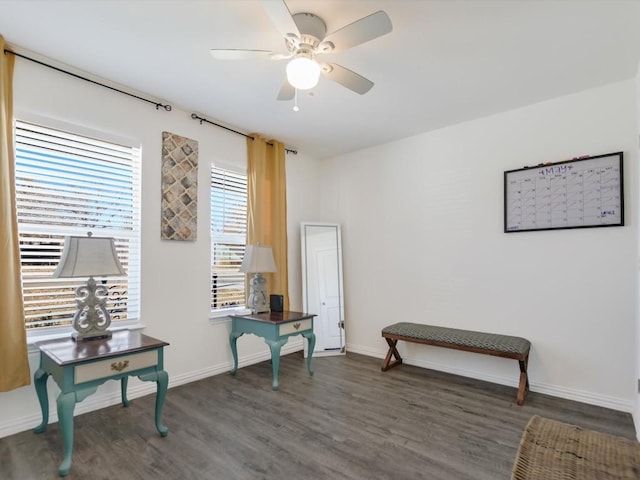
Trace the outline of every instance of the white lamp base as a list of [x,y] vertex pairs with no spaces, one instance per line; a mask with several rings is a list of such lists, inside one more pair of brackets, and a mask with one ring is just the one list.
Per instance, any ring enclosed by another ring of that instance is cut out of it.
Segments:
[[97,285],[93,277],[90,277],[86,285],[78,287],[76,291],[77,296],[76,300],[78,308],[75,314],[72,326],[75,331],[72,335],[72,339],[76,341],[96,340],[106,338],[111,338],[112,332],[108,328],[111,323],[110,316],[106,308],[106,302],[108,291],[104,285]]
[[270,308],[267,302],[266,280],[261,273],[256,273],[250,281],[250,288],[247,306],[253,313],[258,313],[269,312]]
[[103,339],[108,339],[112,337],[112,331],[110,330],[100,332],[96,332],[89,334],[82,334],[78,332],[72,332],[72,339],[78,342],[94,340]]

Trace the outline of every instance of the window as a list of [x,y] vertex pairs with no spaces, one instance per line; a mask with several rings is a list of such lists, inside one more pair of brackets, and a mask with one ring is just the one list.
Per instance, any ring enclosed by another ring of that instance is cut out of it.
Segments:
[[16,194],[26,328],[33,328],[69,325],[75,312],[75,289],[83,283],[83,278],[52,278],[60,259],[65,235],[85,236],[89,230],[95,236],[114,237],[119,260],[127,272],[127,277],[95,278],[108,286],[107,307],[115,327],[118,322],[131,323],[139,318],[140,266],[140,149],[116,144],[20,121],[15,122],[16,145]]
[[211,291],[211,310],[217,310],[243,306],[245,302],[245,276],[239,269],[243,259],[246,241],[247,199],[247,175],[220,168],[212,167],[211,174],[211,262],[212,268]]

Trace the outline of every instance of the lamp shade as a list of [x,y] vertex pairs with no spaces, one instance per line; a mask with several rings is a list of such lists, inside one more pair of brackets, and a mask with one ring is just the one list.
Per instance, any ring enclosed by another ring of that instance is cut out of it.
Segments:
[[262,273],[275,272],[277,271],[273,255],[272,248],[268,246],[254,245],[248,245],[245,250],[245,254],[240,269],[241,272],[250,273]]
[[127,275],[118,259],[113,238],[97,237],[88,236],[86,237],[70,236],[65,238],[64,247],[60,263],[52,276],[61,278],[82,277],[100,277],[116,275]]
[[299,90],[303,90],[310,89],[316,86],[318,82],[321,70],[320,65],[314,60],[305,56],[298,56],[290,61],[287,65],[286,70],[288,82],[295,88]]

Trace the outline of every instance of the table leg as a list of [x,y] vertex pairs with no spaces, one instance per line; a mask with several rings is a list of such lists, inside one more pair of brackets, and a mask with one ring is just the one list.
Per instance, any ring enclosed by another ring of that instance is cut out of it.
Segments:
[[156,401],[155,406],[155,418],[156,428],[162,437],[166,437],[168,434],[168,428],[162,422],[162,414],[164,402],[166,396],[168,383],[168,375],[166,371],[162,370],[158,372]]
[[308,342],[307,368],[309,375],[313,376],[313,371],[311,363],[312,358],[312,354],[314,350],[316,341],[316,337],[313,331],[307,333],[302,333],[302,336],[306,338]]
[[151,381],[156,382],[157,386],[155,409],[155,419],[156,427],[161,436],[164,437],[168,435],[168,428],[162,424],[162,414],[164,402],[166,396],[168,383],[168,376],[167,372],[163,370],[159,370],[147,374],[141,375],[138,378],[143,381]]
[[236,374],[238,367],[237,338],[238,338],[244,334],[232,331],[229,337],[229,341],[233,357],[234,365],[230,372],[233,376]]
[[271,352],[272,367],[273,373],[272,390],[277,391],[279,388],[278,377],[280,358],[280,352],[283,345],[287,343],[287,338],[275,340],[264,340],[269,345]]
[[121,396],[123,407],[127,407],[129,406],[129,402],[127,398],[127,396],[128,376],[124,376],[121,380]]
[[59,467],[59,472],[60,476],[66,476],[69,472],[71,465],[74,431],[74,422],[73,415],[76,399],[74,392],[68,392],[59,394],[57,401],[57,406],[59,422],[63,440],[64,452],[64,458]]
[[43,369],[39,368],[34,375],[34,383],[42,413],[42,423],[34,429],[35,433],[41,433],[45,431],[48,425],[49,413],[48,394],[46,385],[49,374]]

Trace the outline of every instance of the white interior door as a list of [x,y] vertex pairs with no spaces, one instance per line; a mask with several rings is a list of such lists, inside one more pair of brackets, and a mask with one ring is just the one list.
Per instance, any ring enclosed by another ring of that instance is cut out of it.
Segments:
[[[332,355],[345,354],[343,285],[340,226],[336,224],[314,223],[302,223],[301,228],[303,299],[303,308],[305,312],[315,314],[314,325],[314,332],[316,336],[316,342],[313,355]],[[305,356],[308,353],[305,346]]]
[[324,350],[338,350],[342,347],[341,308],[340,284],[336,280],[339,274],[338,263],[338,248],[322,250],[316,251],[316,255],[318,278],[320,310],[319,321],[322,331]]

